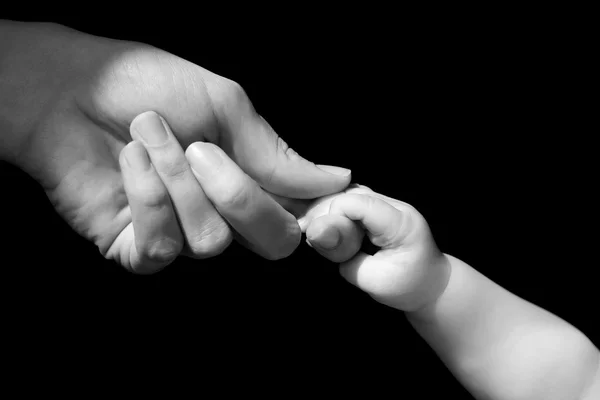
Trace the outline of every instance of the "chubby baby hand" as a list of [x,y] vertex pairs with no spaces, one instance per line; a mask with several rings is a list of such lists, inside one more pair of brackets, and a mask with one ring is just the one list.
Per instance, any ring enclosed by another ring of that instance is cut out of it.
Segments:
[[[412,312],[431,304],[443,293],[449,279],[450,271],[449,263],[445,256],[437,247],[425,219],[415,208],[408,204],[375,192],[365,186],[352,184],[343,192],[319,198],[312,203],[308,210],[299,220],[300,227],[306,234],[308,243],[320,254],[332,261],[340,263],[340,273],[348,281],[370,295],[378,302],[403,311]],[[373,256],[360,251],[365,234],[372,244],[380,248]]]

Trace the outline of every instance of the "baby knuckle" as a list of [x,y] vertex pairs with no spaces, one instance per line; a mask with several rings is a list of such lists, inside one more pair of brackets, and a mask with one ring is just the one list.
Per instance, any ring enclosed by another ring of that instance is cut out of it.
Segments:
[[348,204],[352,204],[352,201],[356,198],[360,198],[364,197],[368,200],[369,196],[365,196],[351,193],[343,193],[343,192],[332,196],[329,207],[329,212],[339,212],[345,209]]
[[349,194],[374,194],[375,192],[370,188],[366,186],[355,183],[351,183],[344,191],[344,193]]
[[377,209],[378,205],[377,198],[367,195],[356,195],[358,196],[362,196],[363,198],[366,209],[371,212]]

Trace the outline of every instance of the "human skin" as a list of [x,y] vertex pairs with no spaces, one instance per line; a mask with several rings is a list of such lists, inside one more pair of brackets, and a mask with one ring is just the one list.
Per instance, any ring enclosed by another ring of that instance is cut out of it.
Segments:
[[[92,36],[57,24],[0,21],[0,159],[17,166],[39,182],[59,214],[80,234],[95,243],[102,254],[134,272],[151,273],[160,270],[181,254],[197,258],[213,257],[223,251],[235,237],[244,245],[267,259],[278,259],[288,256],[299,244],[301,233],[295,217],[289,212],[297,200],[317,197],[342,190],[350,181],[350,171],[341,168],[316,165],[302,158],[287,145],[255,110],[240,85],[176,56],[146,44]],[[212,145],[225,160],[229,178],[223,185],[201,185],[196,171],[191,166],[204,160],[202,150],[212,150]],[[146,140],[153,137],[165,140]]]
[[[600,353],[591,341],[577,328],[555,315],[511,293],[462,261],[440,251],[423,216],[411,205],[375,192],[365,186],[352,185],[348,190],[316,200],[300,219],[300,224],[310,245],[323,256],[340,264],[340,273],[349,282],[367,293],[378,302],[401,311],[419,334],[432,348],[456,378],[476,399],[511,400],[590,400],[600,398]],[[365,234],[380,250],[372,256],[359,251]]]

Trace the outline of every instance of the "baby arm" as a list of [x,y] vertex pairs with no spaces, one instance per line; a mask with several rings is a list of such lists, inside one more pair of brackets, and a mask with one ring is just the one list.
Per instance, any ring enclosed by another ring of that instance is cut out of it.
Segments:
[[[440,252],[423,217],[410,205],[376,193],[363,186],[355,186],[344,193],[325,197],[316,202],[299,222],[310,245],[328,259],[341,263],[340,272],[344,278],[366,292],[379,302],[405,312],[410,323],[434,350],[457,379],[478,399],[526,400],[585,400],[600,399],[600,355],[593,343],[580,331],[562,319],[506,290],[458,259]],[[381,249],[372,257],[359,251],[364,234]]]

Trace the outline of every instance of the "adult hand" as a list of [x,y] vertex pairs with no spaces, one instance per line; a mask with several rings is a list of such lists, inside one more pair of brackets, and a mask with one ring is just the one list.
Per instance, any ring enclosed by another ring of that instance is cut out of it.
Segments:
[[41,183],[59,214],[78,232],[96,244],[103,255],[136,272],[154,272],[168,264],[180,253],[199,258],[214,256],[227,248],[236,230],[242,243],[269,260],[288,256],[298,245],[301,233],[295,218],[281,204],[292,204],[294,199],[314,198],[343,190],[350,181],[350,171],[335,167],[317,167],[291,150],[256,111],[239,85],[167,52],[144,44],[96,37],[53,24],[29,24],[2,22],[0,26],[2,104],[0,111],[0,128],[7,139],[1,156],[20,167]]

